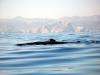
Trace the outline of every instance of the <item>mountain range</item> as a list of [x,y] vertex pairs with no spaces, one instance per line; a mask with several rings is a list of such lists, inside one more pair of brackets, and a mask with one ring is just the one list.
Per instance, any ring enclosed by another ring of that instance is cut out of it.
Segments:
[[94,16],[82,16],[84,17],[77,16],[69,17],[65,16],[58,19],[52,19],[36,18],[25,18],[18,16],[14,18],[10,19],[0,19],[0,32],[25,32],[38,33],[42,33],[57,32],[100,32],[100,15],[96,15]]

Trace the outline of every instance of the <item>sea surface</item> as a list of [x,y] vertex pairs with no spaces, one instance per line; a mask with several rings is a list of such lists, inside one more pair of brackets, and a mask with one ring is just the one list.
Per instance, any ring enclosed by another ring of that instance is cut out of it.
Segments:
[[[0,75],[100,75],[100,43],[98,42],[99,43],[93,42],[92,44],[91,40],[98,41],[100,41],[100,33],[88,33],[84,32],[86,33],[56,33],[42,34],[24,33],[0,33]],[[16,46],[16,44],[20,43],[24,43],[38,41],[45,41],[51,38],[55,39],[58,41],[81,41],[81,43],[71,43],[55,45],[40,45],[22,46]]]

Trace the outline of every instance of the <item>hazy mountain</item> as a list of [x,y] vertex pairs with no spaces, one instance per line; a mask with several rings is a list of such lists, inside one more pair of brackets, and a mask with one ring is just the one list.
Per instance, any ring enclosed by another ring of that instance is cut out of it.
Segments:
[[100,32],[100,16],[93,16],[81,17],[77,16],[71,17],[65,17],[67,16],[57,19],[40,19],[36,18],[32,19],[25,18],[18,16],[18,17],[11,19],[0,19],[0,32],[28,32],[37,33],[41,33],[56,32]]

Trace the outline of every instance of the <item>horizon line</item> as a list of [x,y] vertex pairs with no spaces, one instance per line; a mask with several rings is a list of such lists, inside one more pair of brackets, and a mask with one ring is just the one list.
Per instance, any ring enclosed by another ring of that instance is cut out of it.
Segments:
[[87,17],[96,16],[100,16],[100,14],[96,15],[89,15],[79,16],[75,15],[77,16],[65,16],[67,15],[55,18],[45,17],[28,17],[20,16],[16,16],[8,18],[9,17],[1,18],[0,19],[11,19],[20,18],[33,19],[57,19],[67,17],[71,18],[72,17]]

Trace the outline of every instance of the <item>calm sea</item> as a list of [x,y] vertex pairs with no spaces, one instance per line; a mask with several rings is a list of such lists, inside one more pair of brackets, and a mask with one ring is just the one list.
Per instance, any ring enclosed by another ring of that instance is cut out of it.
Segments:
[[[100,75],[100,43],[91,43],[91,39],[92,40],[100,41],[100,33],[57,33],[41,34],[23,33],[0,33],[0,75]],[[78,40],[82,42],[82,43],[77,44],[73,43],[69,44],[70,43],[65,44],[55,45],[37,45],[25,46],[19,47],[14,44],[21,43],[23,43],[35,41],[44,41],[50,39],[50,38],[57,39],[55,40],[62,41],[76,41]]]

